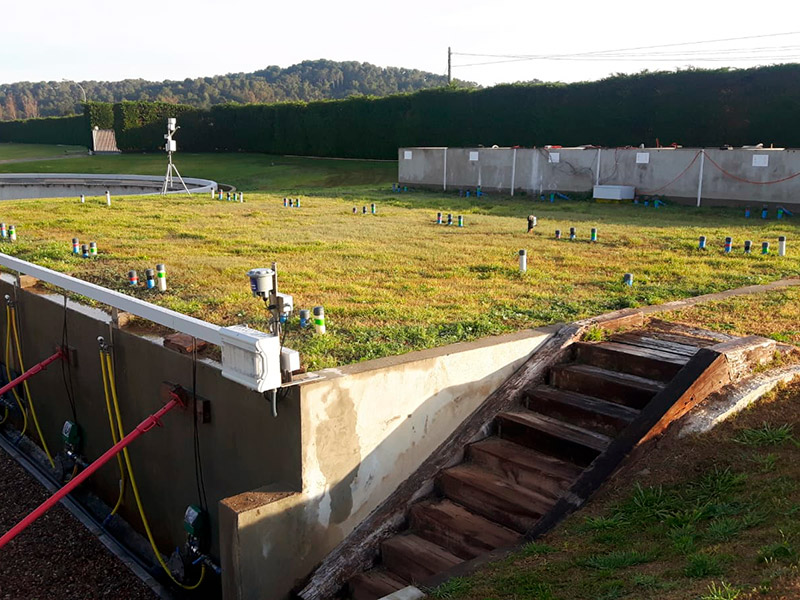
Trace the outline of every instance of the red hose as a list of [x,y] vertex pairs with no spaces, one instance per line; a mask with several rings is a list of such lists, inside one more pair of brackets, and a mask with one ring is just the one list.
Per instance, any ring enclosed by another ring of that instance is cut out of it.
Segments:
[[0,550],[9,542],[45,513],[118,453],[132,442],[155,426],[160,426],[160,420],[164,415],[177,406],[182,406],[183,404],[179,397],[173,393],[169,402],[157,412],[145,419],[133,430],[80,473],[0,538]]
[[64,358],[65,356],[63,349],[59,348],[56,353],[32,367],[16,378],[4,386],[0,387],[0,396],[4,394],[13,388],[22,383],[34,375],[46,369],[47,366],[60,358]]

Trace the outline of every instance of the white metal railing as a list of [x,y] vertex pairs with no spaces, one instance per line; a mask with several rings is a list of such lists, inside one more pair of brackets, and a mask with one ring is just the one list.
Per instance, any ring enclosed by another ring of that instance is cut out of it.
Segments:
[[189,316],[89,282],[4,254],[0,252],[0,265],[22,274],[26,274],[66,290],[70,291],[177,331],[219,346],[222,345],[220,326]]

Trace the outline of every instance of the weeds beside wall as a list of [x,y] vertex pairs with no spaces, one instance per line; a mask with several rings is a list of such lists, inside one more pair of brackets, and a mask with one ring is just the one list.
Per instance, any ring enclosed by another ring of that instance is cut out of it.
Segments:
[[[179,146],[186,151],[242,151],[341,157],[394,159],[397,147],[426,146],[475,147],[479,145],[526,146],[594,144],[613,147],[679,143],[686,146],[746,145],[760,143],[800,147],[800,130],[789,126],[800,110],[800,63],[750,69],[692,70],[615,76],[600,81],[569,84],[508,84],[480,90],[443,88],[381,98],[355,97],[344,100],[271,104],[220,104],[205,110],[167,103],[125,102],[113,105],[113,123],[121,150],[150,151],[162,145],[164,117],[180,116]],[[88,127],[108,123],[108,110],[96,105],[86,113]],[[32,141],[7,138],[0,123],[0,141]]]

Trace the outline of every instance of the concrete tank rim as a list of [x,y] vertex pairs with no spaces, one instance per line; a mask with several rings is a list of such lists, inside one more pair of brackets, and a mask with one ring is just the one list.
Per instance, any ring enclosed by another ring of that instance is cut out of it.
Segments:
[[[92,182],[122,186],[138,183],[143,184],[162,184],[165,176],[124,174],[46,173],[2,173],[0,177],[0,186],[4,184],[14,185],[17,180],[20,184],[41,185],[70,183],[70,180],[90,186],[96,184]],[[217,189],[219,185],[216,181],[202,178],[184,177],[185,182],[191,193],[207,193]],[[149,194],[136,193],[131,195],[161,195],[160,190]],[[166,192],[169,194],[185,193],[181,191],[174,190]]]

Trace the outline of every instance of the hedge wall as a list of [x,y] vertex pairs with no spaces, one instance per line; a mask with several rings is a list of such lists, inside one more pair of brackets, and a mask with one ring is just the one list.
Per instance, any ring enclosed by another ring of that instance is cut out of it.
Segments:
[[189,112],[195,112],[199,110],[189,106],[161,102],[127,101],[113,105],[113,120],[117,145],[122,151],[153,151],[163,148],[167,117],[177,117]]
[[617,146],[676,142],[688,146],[744,145],[761,142],[800,148],[800,64],[744,70],[686,71],[675,73],[646,73],[577,84],[503,85],[481,90],[435,89],[377,99],[361,97],[346,100],[264,105],[221,105],[181,118],[184,128],[178,136],[180,146],[187,151],[244,151],[361,158],[395,158],[398,146],[544,145],[548,144]]
[[[800,148],[800,64],[740,70],[690,70],[673,73],[644,73],[576,84],[503,85],[481,90],[443,88],[381,98],[357,97],[344,100],[263,105],[216,105],[207,110],[165,103],[125,102],[113,105],[113,124],[120,149],[130,151],[151,151],[162,147],[166,117],[177,116],[182,129],[176,137],[180,151],[242,151],[359,158],[395,158],[398,146],[447,146],[508,145],[539,146],[547,144],[616,146],[675,142],[688,146],[744,145],[761,142]],[[85,109],[88,122],[102,126],[109,122],[109,106],[92,103]],[[47,139],[72,144],[77,135],[55,130],[65,119],[36,120],[53,124],[54,131],[47,132]],[[5,127],[14,127],[14,122],[0,124],[0,141]],[[72,117],[75,128],[82,117]]]
[[0,122],[0,142],[8,142],[42,144],[60,144],[90,146],[91,142],[90,132],[83,115],[64,117],[56,117]]
[[101,102],[86,102],[84,105],[84,116],[90,129],[96,126],[101,129],[112,129],[114,125],[113,103]]

